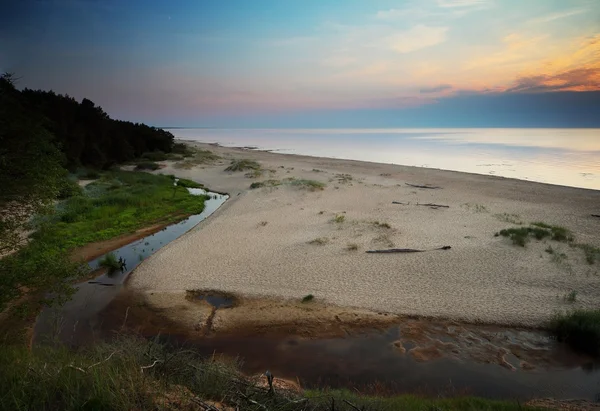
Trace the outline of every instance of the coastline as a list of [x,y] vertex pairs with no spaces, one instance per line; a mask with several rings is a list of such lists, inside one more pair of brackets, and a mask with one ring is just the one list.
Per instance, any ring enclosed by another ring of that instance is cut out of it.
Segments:
[[[277,153],[186,142],[198,148],[211,150],[224,158],[216,165],[203,164],[190,169],[174,169],[171,161],[160,172],[190,178],[216,190],[230,192],[231,198],[213,217],[201,223],[202,230],[195,229],[156,253],[135,270],[127,284],[134,290],[171,293],[195,289],[217,289],[250,297],[297,299],[311,293],[324,303],[393,314],[532,327],[539,327],[556,311],[578,308],[599,308],[600,284],[597,265],[587,265],[578,251],[562,244],[552,245],[568,256],[561,266],[543,251],[550,243],[532,241],[526,248],[517,248],[505,239],[493,237],[495,232],[515,225],[503,220],[513,218],[526,223],[541,221],[570,228],[579,242],[599,246],[598,220],[590,216],[600,202],[600,191],[453,171]],[[258,161],[268,171],[259,179],[246,178],[243,173],[228,173],[223,170],[232,158],[248,158]],[[250,190],[251,182],[287,178],[318,180],[328,185],[323,191],[310,191],[287,184]],[[450,245],[452,250],[414,254],[378,255],[364,254],[367,249],[388,248],[392,243],[394,247],[426,249]],[[573,290],[578,292],[577,302],[567,304],[561,296]],[[434,184],[442,188],[434,190],[410,187],[405,184]],[[417,206],[416,202],[448,205],[447,210]],[[323,245],[306,244],[317,238],[327,238]],[[342,223],[333,223],[336,215],[345,215]],[[357,243],[358,251],[347,250],[349,243]],[[391,225],[389,229],[374,225],[375,221]],[[392,200],[411,204],[392,204]]]

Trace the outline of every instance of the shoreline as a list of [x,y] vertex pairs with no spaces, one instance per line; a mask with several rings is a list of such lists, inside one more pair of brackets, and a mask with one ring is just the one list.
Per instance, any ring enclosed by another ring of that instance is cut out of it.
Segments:
[[[590,216],[600,202],[600,191],[462,172],[249,150],[195,142],[192,146],[213,151],[223,159],[215,165],[203,164],[187,170],[173,167],[172,161],[158,172],[172,173],[200,182],[213,189],[230,193],[231,198],[218,214],[202,223],[203,230],[194,229],[147,260],[129,278],[128,285],[134,289],[168,292],[196,289],[217,289],[247,296],[292,299],[311,293],[328,304],[428,318],[445,318],[472,323],[499,324],[539,328],[556,309],[597,308],[600,284],[589,270],[597,267],[583,265],[575,251],[556,245],[568,258],[570,274],[544,257],[544,244],[532,241],[524,251],[493,236],[496,231],[515,225],[498,220],[502,212],[507,215],[520,211],[523,222],[546,221],[572,229],[579,241],[596,245],[600,242],[596,230],[597,220]],[[363,252],[370,248],[386,248],[376,238],[388,236],[396,247],[425,249],[451,244],[452,250],[437,254],[367,257]],[[287,185],[249,190],[250,182],[286,178],[322,180],[328,186],[322,191],[312,192]],[[246,178],[243,173],[229,173],[222,171],[233,158],[248,158],[258,161],[266,172],[260,179]],[[558,297],[574,289],[580,294],[576,303],[567,305]],[[449,210],[431,210],[426,207],[414,207],[414,202],[449,204]],[[442,185],[439,191],[404,186],[408,183]],[[373,220],[390,221],[391,231],[371,226]],[[329,240],[322,246],[305,244],[321,234]],[[360,251],[352,253],[344,248],[349,240],[359,242]],[[337,225],[331,221],[337,214],[345,212],[346,223]],[[391,200],[404,201],[409,196],[411,206],[393,205]],[[348,181],[338,181],[336,176],[352,173]],[[204,250],[200,255],[190,255],[192,247]],[[447,231],[452,224],[457,232]],[[340,286],[348,288],[340,295]]]
[[282,153],[278,151],[284,149],[263,149],[246,146],[227,146],[217,142],[210,143],[176,138],[176,141],[195,146],[196,144],[209,149],[212,147],[234,150],[247,153],[266,153],[283,156],[290,156],[295,157],[299,160],[304,160],[311,159],[320,160],[341,161],[351,163],[369,164],[375,166],[395,166],[409,169],[422,170],[429,170],[447,173],[456,173],[460,175],[466,175],[483,177],[500,180],[509,180],[558,188],[591,191],[589,192],[600,193],[600,189],[573,186],[550,183],[518,178],[464,171],[432,167],[426,167],[383,162],[372,161],[338,157],[315,156],[303,154],[291,153]]

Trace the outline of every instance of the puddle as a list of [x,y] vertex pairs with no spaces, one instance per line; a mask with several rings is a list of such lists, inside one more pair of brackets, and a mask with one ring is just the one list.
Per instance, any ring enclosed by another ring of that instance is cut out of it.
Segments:
[[234,307],[238,301],[234,296],[227,293],[216,291],[188,291],[188,300],[204,301],[210,305],[215,309],[228,308]]
[[[210,195],[209,199],[205,201],[205,207],[202,213],[190,217],[180,222],[169,226],[158,232],[131,243],[111,252],[118,258],[123,258],[127,268],[108,274],[103,274],[92,280],[75,285],[75,292],[70,301],[60,307],[50,307],[43,310],[38,317],[34,329],[34,344],[41,339],[57,339],[67,343],[73,342],[74,335],[87,330],[91,333],[99,326],[102,320],[97,314],[102,310],[118,295],[128,275],[145,259],[167,244],[183,235],[213,213],[227,200],[230,196],[197,189],[187,188],[190,193],[196,195]],[[94,271],[100,268],[99,263],[103,256],[89,262],[90,269]]]

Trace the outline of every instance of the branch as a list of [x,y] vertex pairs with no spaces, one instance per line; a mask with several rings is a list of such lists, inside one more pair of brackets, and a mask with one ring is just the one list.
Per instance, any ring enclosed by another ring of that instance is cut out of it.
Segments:
[[142,373],[144,369],[148,369],[154,367],[157,363],[161,362],[160,363],[164,362],[161,360],[155,360],[151,365],[145,366],[141,366],[141,368],[140,366]]
[[343,401],[347,404],[354,409],[358,411],[361,411],[360,407],[359,409],[358,407],[347,400],[344,399]]
[[117,351],[115,351],[111,353],[106,359],[92,365],[87,368],[87,370],[89,370],[94,367],[103,363],[109,360]]
[[427,185],[423,185],[415,184],[405,183],[406,185],[417,188],[430,189],[441,189],[441,187]]

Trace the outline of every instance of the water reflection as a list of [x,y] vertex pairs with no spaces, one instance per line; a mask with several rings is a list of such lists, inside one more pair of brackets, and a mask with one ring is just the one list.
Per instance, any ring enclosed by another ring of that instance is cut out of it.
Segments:
[[263,149],[286,153],[349,159],[444,169],[490,175],[585,188],[600,189],[600,129],[374,129],[286,129],[280,130],[177,129],[172,131],[177,138],[207,142],[216,142],[226,146],[256,146]]

